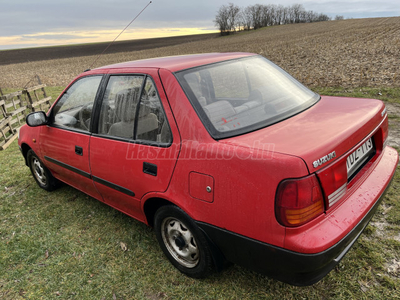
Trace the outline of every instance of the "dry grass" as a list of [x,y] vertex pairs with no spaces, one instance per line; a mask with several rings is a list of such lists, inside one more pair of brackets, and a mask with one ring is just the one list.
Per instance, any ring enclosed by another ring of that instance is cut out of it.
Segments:
[[[252,52],[262,54],[282,67],[306,85],[322,87],[337,86],[353,87],[360,86],[400,87],[400,62],[399,58],[400,38],[400,17],[388,18],[362,19],[323,22],[308,24],[296,24],[277,26],[220,38],[182,44],[174,46],[104,55],[98,62],[97,66],[119,62],[154,57],[195,53],[237,51]],[[0,77],[0,86],[18,88],[25,85],[34,74],[39,74],[43,81],[49,86],[64,86],[85,69],[94,60],[94,56],[86,56],[0,66],[0,73],[7,75]]]

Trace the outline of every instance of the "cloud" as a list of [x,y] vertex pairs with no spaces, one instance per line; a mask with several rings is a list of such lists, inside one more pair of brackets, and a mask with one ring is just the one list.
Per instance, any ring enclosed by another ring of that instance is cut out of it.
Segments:
[[382,0],[384,1],[368,0],[352,0],[354,1],[348,0],[350,1],[304,1],[304,5],[307,9],[325,13],[329,15],[333,15],[338,14],[343,15],[354,18],[361,17],[370,17],[377,16],[375,17],[400,16],[400,3],[395,1],[390,1]]
[[[149,1],[140,0],[136,1],[116,0],[117,1],[91,0],[49,1],[45,0],[23,1],[14,0],[3,3],[0,13],[0,19],[3,24],[0,27],[0,36],[9,36],[30,33],[71,29],[75,28],[81,30],[122,29],[142,10]],[[161,27],[200,27],[209,26],[212,22],[215,12],[211,5],[206,5],[202,1],[198,2],[177,0],[173,1],[154,1],[131,26],[136,27],[152,28]]]
[[[8,37],[0,37],[0,49],[6,49],[45,46],[58,45],[75,44],[84,42],[87,43],[94,43],[114,40],[114,39],[120,32],[120,30],[99,30],[95,31],[77,31],[55,32],[47,32],[31,34],[10,36]],[[135,29],[128,29],[120,36],[119,41],[126,40],[151,38],[158,37],[177,36],[209,33],[216,32],[216,29],[196,28],[139,28]]]
[[[47,34],[40,34],[24,35],[20,36],[19,40],[24,41],[34,41],[39,39],[42,40],[58,40],[62,41],[67,40],[86,39],[88,38],[87,36],[83,36],[66,34],[49,34],[45,33]],[[97,38],[100,36],[96,35],[93,35],[92,38]]]
[[[15,0],[11,1],[2,1],[0,13],[0,48],[8,47],[11,43],[3,44],[4,41],[9,41],[18,37],[18,46],[27,45],[21,39],[33,42],[35,34],[39,36],[38,45],[43,45],[47,42],[54,41],[58,44],[75,41],[82,42],[85,38],[82,32],[97,34],[114,31],[118,32],[112,37],[103,33],[100,37],[88,36],[88,41],[113,39],[149,2],[149,0],[84,0],[34,0]],[[129,38],[140,38],[144,35],[141,31],[150,30],[154,36],[156,29],[165,36],[167,28],[170,35],[192,28],[196,32],[208,32],[215,29],[213,21],[219,7],[231,2],[241,7],[257,4],[268,4],[272,2],[265,0],[255,1],[241,0],[203,0],[199,1],[177,0],[154,0],[129,28],[130,32]],[[323,0],[281,0],[275,2],[285,6],[296,4],[302,4],[306,10],[312,10],[319,13],[324,13],[332,17],[339,15],[356,18],[365,17],[373,17],[400,16],[400,1],[388,0],[353,0],[341,1]],[[39,35],[43,33],[48,33],[48,35]]]

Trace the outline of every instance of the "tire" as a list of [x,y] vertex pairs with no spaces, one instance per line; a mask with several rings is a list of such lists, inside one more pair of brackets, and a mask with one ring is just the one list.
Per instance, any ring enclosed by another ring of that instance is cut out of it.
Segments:
[[27,159],[28,165],[35,180],[39,186],[40,187],[45,190],[50,191],[51,191],[59,187],[60,183],[50,172],[41,161],[34,152],[33,150],[29,150],[27,154]]
[[164,253],[170,261],[179,271],[188,276],[194,278],[205,278],[213,272],[214,266],[211,249],[204,234],[197,226],[194,222],[184,211],[177,207],[172,205],[167,205],[159,208],[155,214],[154,225],[156,236],[160,246]]

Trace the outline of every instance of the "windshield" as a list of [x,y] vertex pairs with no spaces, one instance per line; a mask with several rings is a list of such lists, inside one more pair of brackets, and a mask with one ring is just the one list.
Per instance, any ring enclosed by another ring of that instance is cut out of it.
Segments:
[[256,130],[288,118],[308,108],[319,100],[319,95],[311,91],[274,64],[261,56],[252,56],[199,67],[178,72],[176,75],[186,94],[208,131],[215,139],[226,138]]

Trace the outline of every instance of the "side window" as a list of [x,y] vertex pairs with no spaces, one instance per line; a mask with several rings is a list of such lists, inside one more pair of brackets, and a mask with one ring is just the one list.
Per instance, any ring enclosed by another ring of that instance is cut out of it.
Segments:
[[137,139],[142,140],[163,143],[172,143],[172,134],[163,109],[155,86],[152,80],[148,76],[146,81],[141,98],[139,111],[137,133]]
[[80,79],[73,84],[59,100],[53,108],[54,124],[58,126],[89,131],[91,116],[93,105],[102,76],[91,76]]
[[[172,139],[172,135],[153,81],[148,76],[144,85],[141,96],[139,95],[143,85],[144,76],[138,76],[129,75],[125,76],[111,76],[108,83],[103,100],[99,118],[98,133],[100,134],[124,138],[163,143],[170,143]],[[135,125],[137,125],[136,134],[136,138],[134,137],[135,129]],[[139,113],[136,112],[139,107]]]
[[113,136],[130,139],[133,139],[136,111],[140,97],[139,96],[140,91],[144,78],[143,76],[111,76],[107,85],[101,108],[98,129],[98,133]]

